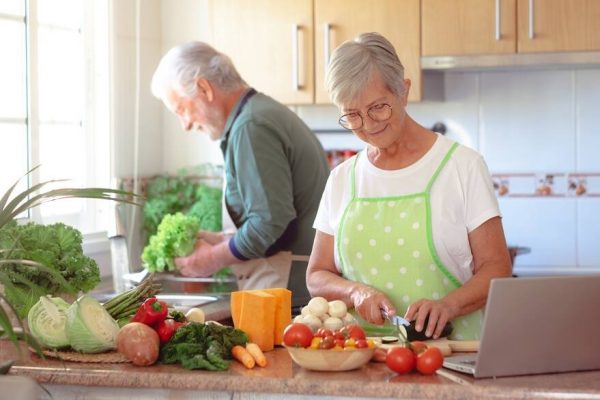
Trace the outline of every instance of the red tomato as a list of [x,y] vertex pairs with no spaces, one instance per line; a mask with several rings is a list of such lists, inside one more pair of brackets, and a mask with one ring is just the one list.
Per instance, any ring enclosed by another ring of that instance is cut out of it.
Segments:
[[435,347],[431,347],[418,354],[416,362],[416,367],[419,372],[426,375],[430,375],[436,372],[442,366],[444,358],[440,349]]
[[385,361],[387,366],[396,373],[401,374],[405,374],[413,371],[417,362],[416,356],[410,349],[402,347],[395,347],[388,350]]
[[413,352],[418,355],[419,354],[422,352],[423,352],[428,348],[427,344],[421,341],[413,341],[411,342],[410,343],[410,347]]
[[353,324],[345,327],[340,330],[344,335],[346,338],[361,339],[366,339],[366,336],[364,331],[359,325]]
[[334,347],[335,345],[333,336],[326,336],[328,337],[324,337],[319,345],[318,349],[330,349]]
[[335,332],[334,333],[334,337],[336,340],[340,340],[345,341],[346,337],[342,331],[343,330],[339,330]]
[[368,344],[366,340],[364,339],[360,339],[356,340],[356,348],[367,348],[368,346]]
[[334,339],[334,342],[335,346],[338,346],[343,348],[345,343],[345,340],[343,339]]
[[283,341],[286,346],[301,347],[305,348],[310,346],[313,335],[311,328],[304,324],[300,323],[293,323],[288,325],[284,331]]
[[331,330],[324,328],[319,328],[315,334],[314,336],[324,338],[329,336],[333,336],[333,332]]

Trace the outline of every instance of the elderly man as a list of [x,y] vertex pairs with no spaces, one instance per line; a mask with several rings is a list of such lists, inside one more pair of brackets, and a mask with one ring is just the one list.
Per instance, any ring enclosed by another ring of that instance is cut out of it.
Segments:
[[191,42],[172,49],[163,57],[153,76],[151,92],[178,116],[185,130],[196,129],[205,132],[212,140],[219,140],[224,157],[225,171],[224,210],[223,233],[199,232],[195,250],[192,255],[174,260],[182,275],[206,277],[225,266],[231,266],[237,278],[239,289],[257,289],[271,287],[288,287],[293,293],[292,303],[295,308],[307,303],[309,297],[305,281],[307,262],[314,238],[313,223],[329,171],[323,148],[313,134],[300,118],[282,104],[248,86],[240,76],[229,58],[204,42]]

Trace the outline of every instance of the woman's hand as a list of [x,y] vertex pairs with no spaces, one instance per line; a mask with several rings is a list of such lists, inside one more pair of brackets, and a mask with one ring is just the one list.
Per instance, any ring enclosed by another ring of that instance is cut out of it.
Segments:
[[[458,316],[459,310],[457,306],[452,305],[448,299],[444,298],[439,300],[422,299],[410,305],[404,317],[409,321],[415,321],[414,324],[416,331],[420,332],[425,329],[425,335],[434,339],[439,338],[447,322]],[[429,316],[427,326],[425,327],[425,319]]]
[[379,325],[383,324],[385,321],[382,315],[382,310],[386,312],[389,316],[395,315],[396,311],[394,306],[390,300],[381,292],[367,285],[356,283],[353,289],[352,289],[350,297],[356,310],[360,316],[368,322]]

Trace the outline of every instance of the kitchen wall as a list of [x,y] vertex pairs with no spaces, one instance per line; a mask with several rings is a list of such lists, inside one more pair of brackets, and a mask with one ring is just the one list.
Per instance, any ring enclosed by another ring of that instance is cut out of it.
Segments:
[[[585,69],[569,68],[492,71],[448,72],[424,77],[425,82],[441,81],[443,97],[408,105],[408,111],[418,122],[429,127],[441,120],[448,128],[448,136],[481,152],[494,175],[507,175],[512,191],[521,188],[521,195],[499,197],[507,239],[510,244],[531,247],[531,253],[517,256],[516,271],[523,274],[600,271],[600,247],[596,238],[600,237],[600,197],[570,195],[566,189],[566,174],[580,172],[600,172],[600,160],[596,149],[600,148],[600,67]],[[142,47],[139,158],[138,166],[140,175],[148,175],[204,162],[223,163],[218,145],[199,134],[183,132],[176,118],[148,93],[151,75],[162,53],[175,45],[190,40],[207,38],[202,10],[204,1],[186,0],[144,0],[141,12]],[[135,41],[135,0],[113,1],[116,29],[114,41],[116,106],[114,126],[115,172],[117,176],[131,176],[133,169],[134,125]],[[338,111],[332,106],[291,107],[314,129],[337,129]],[[556,196],[535,196],[535,188],[540,176],[555,174]],[[328,146],[361,146],[348,135],[327,135]]]

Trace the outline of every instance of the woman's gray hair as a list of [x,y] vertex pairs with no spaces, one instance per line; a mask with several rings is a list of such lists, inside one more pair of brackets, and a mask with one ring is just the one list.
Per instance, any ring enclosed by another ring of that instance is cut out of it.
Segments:
[[373,77],[375,72],[378,72],[390,91],[399,96],[404,94],[405,87],[404,82],[404,68],[392,44],[384,37],[377,33],[363,33],[354,39],[345,42],[335,49],[329,62],[326,77],[326,87],[334,104],[341,106],[350,102],[358,96],[367,86],[369,82]]
[[176,90],[182,95],[193,98],[197,92],[197,78],[204,78],[224,91],[230,91],[246,85],[228,56],[219,52],[209,45],[203,42],[193,41],[173,48],[166,53],[161,60],[152,78],[151,89],[154,96],[161,99],[165,98],[171,90]]

